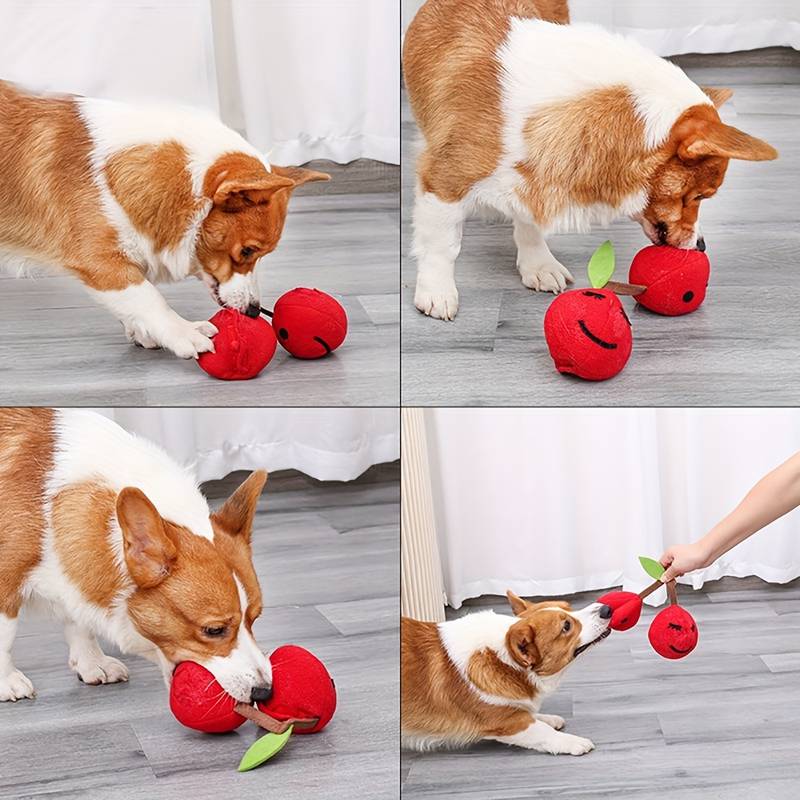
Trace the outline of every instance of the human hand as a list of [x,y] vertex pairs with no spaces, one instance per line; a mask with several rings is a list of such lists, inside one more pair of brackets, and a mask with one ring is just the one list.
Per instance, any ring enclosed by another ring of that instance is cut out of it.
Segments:
[[659,562],[666,568],[661,578],[661,582],[667,582],[694,570],[707,566],[710,560],[710,554],[700,541],[691,544],[675,545],[669,548],[659,557]]

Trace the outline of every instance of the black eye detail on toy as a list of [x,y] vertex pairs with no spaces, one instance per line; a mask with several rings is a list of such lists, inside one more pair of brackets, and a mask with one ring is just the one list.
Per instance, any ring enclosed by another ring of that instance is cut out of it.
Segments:
[[687,291],[682,297],[683,301],[687,303],[691,302],[694,298],[694,292],[690,291]]
[[674,623],[669,623],[668,626],[671,629],[677,630],[681,630],[683,629],[681,625]]
[[589,291],[584,291],[583,294],[585,296],[592,297],[598,299],[605,299],[604,295],[600,293]]

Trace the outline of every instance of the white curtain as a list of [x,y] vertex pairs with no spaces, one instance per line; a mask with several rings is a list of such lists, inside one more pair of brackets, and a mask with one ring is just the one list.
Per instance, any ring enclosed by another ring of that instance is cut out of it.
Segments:
[[[640,554],[657,558],[668,545],[699,539],[740,501],[756,481],[800,448],[800,409],[594,409],[437,409],[426,412],[433,493],[448,602],[457,608],[466,598],[505,592],[509,587],[521,595],[557,595],[623,584],[626,589],[639,590],[650,581],[637,562]],[[800,514],[797,510],[730,551],[711,566],[681,580],[696,588],[718,577],[755,575],[780,584],[800,576]]]
[[263,468],[269,470],[296,469],[316,479],[345,481],[354,479],[374,464],[393,461],[399,458],[399,411],[394,409],[321,409],[204,408],[194,409],[172,408],[120,408],[116,409],[94,409],[114,420],[127,430],[157,443],[180,463],[194,463],[200,481],[221,478],[235,470]]
[[0,0],[0,29],[4,39],[0,52],[0,77],[39,90],[118,99],[144,98],[205,107],[215,112],[279,164],[299,164],[318,157],[344,162],[363,157],[399,164],[399,8],[396,0],[134,0]]
[[[720,53],[782,45],[800,49],[800,3],[794,0],[671,0],[569,0],[572,21],[578,22],[596,22],[607,28],[631,36],[663,56],[694,52],[703,53]],[[402,0],[403,31],[407,26],[424,0]]]

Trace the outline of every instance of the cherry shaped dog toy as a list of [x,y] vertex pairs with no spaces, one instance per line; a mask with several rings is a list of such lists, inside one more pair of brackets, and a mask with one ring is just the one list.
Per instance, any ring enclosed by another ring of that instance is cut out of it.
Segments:
[[676,316],[686,314],[696,310],[704,301],[710,274],[710,263],[704,251],[652,245],[639,251],[632,261],[629,272],[629,283],[645,289],[634,295],[636,302],[648,309],[661,315]]
[[199,366],[211,376],[224,380],[243,380],[253,378],[261,372],[274,356],[277,344],[273,329],[266,320],[259,316],[253,318],[233,309],[225,308],[217,312],[210,320],[217,328],[218,332],[213,338],[215,352],[203,352],[198,359]]
[[661,656],[668,659],[679,659],[684,657],[694,650],[697,644],[699,636],[696,624],[692,616],[677,603],[677,595],[674,581],[669,581],[667,587],[670,601],[670,605],[657,614],[652,621],[648,633],[648,637],[652,647]]
[[226,693],[210,672],[197,663],[188,661],[179,663],[173,674],[170,692],[170,709],[178,721],[185,726],[205,733],[221,733],[231,731],[238,727],[245,721],[245,717],[235,711],[236,700]]
[[556,369],[561,373],[571,374],[586,380],[599,381],[608,379],[619,373],[627,363],[632,349],[632,336],[630,322],[619,299],[613,291],[593,288],[572,290],[558,295],[549,306],[544,318],[544,334]]
[[616,591],[610,592],[597,599],[597,603],[605,604],[612,608],[612,616],[609,626],[612,630],[625,631],[635,626],[640,617],[644,599],[663,585],[661,580],[657,580],[639,594],[623,591]]
[[347,334],[347,315],[342,305],[333,297],[317,289],[300,287],[288,292],[281,296],[275,304],[272,314],[262,309],[262,313],[272,317],[272,324],[281,345],[294,357],[304,359],[314,359],[326,356],[341,345]]

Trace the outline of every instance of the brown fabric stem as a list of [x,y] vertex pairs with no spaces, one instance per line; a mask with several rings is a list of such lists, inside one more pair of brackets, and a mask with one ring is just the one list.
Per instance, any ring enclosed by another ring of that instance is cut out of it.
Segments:
[[655,581],[649,586],[638,594],[641,599],[644,599],[648,596],[654,592],[659,588],[664,585],[660,579]]
[[319,722],[319,718],[291,718],[287,720],[278,720],[253,706],[240,702],[235,705],[234,710],[241,715],[254,722],[260,727],[268,731],[278,734],[282,734],[291,726],[299,728],[312,728]]
[[603,288],[607,289],[619,295],[636,296],[646,291],[646,286],[620,282],[614,281],[608,281]]
[[677,597],[677,593],[675,580],[674,579],[667,582],[667,591],[669,599],[671,605],[678,605]]

